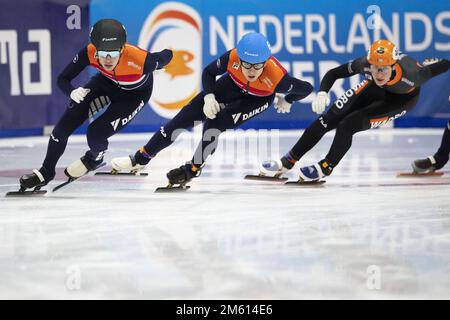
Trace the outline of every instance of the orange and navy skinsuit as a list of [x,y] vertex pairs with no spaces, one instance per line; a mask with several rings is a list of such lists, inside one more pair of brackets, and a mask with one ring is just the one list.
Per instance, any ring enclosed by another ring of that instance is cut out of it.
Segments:
[[107,83],[114,84],[112,88],[116,88],[129,91],[134,90],[141,91],[152,90],[153,81],[152,72],[157,69],[160,69],[170,62],[172,55],[171,50],[166,49],[160,52],[151,53],[136,46],[126,43],[120,57],[119,62],[113,71],[107,71],[100,65],[97,57],[95,47],[91,44],[81,50],[58,77],[58,85],[61,90],[68,95],[74,88],[70,82],[83,70],[89,65],[95,68],[99,71],[100,79],[108,79]]
[[450,66],[450,62],[445,59],[430,65],[423,66],[413,59],[402,53],[399,60],[393,67],[393,71],[390,79],[384,86],[380,87],[376,85],[372,78],[369,64],[366,57],[362,57],[333,69],[327,72],[321,82],[320,91],[328,92],[337,79],[349,77],[359,73],[365,75],[366,79],[355,87],[348,90],[334,102],[327,112],[322,115],[308,127],[298,141],[285,157],[292,163],[299,160],[306,153],[319,141],[326,132],[336,129],[336,133],[331,148],[323,161],[332,168],[339,163],[351,146],[354,133],[377,127],[404,115],[416,105],[420,95],[420,86],[431,78],[447,71]]
[[[311,93],[313,88],[310,83],[291,77],[276,58],[272,56],[266,61],[263,72],[255,82],[248,82],[245,78],[241,70],[240,61],[237,55],[236,49],[232,49],[210,64],[204,70],[202,76],[203,89],[205,94],[214,93],[218,102],[228,102],[250,96],[259,97],[268,97],[276,93],[286,94],[285,99],[291,103],[303,99]],[[226,74],[217,81],[216,76]]]
[[113,71],[108,71],[102,68],[96,56],[96,48],[90,44],[79,52],[67,66],[60,75],[57,82],[59,87],[68,96],[74,88],[71,82],[83,69],[90,65],[99,71],[82,87],[91,90],[80,103],[71,102],[55,126],[50,138],[46,157],[40,170],[48,181],[54,177],[56,164],[66,148],[68,137],[89,118],[104,108],[106,110],[88,125],[87,132],[87,139],[89,148],[84,157],[85,165],[94,167],[101,163],[104,153],[108,147],[108,138],[127,126],[145,105],[151,96],[153,84],[153,71],[162,68],[172,60],[172,51],[167,49],[160,52],[151,53],[130,44],[125,44],[117,65]]
[[[170,121],[154,134],[147,144],[138,151],[135,156],[137,163],[145,164],[160,151],[170,145],[176,139],[171,135],[179,129],[191,128],[196,121],[204,122],[203,130],[205,134],[209,129],[215,129],[209,132],[222,132],[228,129],[236,128],[245,122],[265,111],[273,104],[275,93],[286,94],[285,99],[290,103],[304,98],[310,94],[313,88],[310,83],[291,77],[282,66],[275,57],[271,56],[266,62],[262,73],[256,81],[248,82],[242,73],[239,59],[235,48],[224,54],[218,59],[209,64],[203,71],[202,78],[203,90]],[[214,152],[215,146],[208,146],[209,152],[203,152],[210,143],[217,143],[218,135],[215,139],[205,137],[200,144],[192,161],[197,167],[202,165],[207,156]],[[207,119],[203,111],[204,96],[213,92],[222,109],[214,119]],[[215,78],[222,75],[217,81]]]

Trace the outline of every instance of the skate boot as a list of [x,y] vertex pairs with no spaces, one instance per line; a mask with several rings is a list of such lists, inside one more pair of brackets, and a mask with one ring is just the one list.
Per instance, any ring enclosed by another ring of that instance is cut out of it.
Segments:
[[326,159],[319,161],[319,163],[312,165],[300,168],[299,179],[299,181],[314,182],[320,181],[323,177],[328,176],[332,173],[333,167]]
[[200,176],[201,172],[201,167],[194,166],[191,162],[187,162],[185,165],[181,166],[178,168],[171,170],[167,173],[167,177],[169,181],[169,185],[174,185],[179,184],[180,186],[184,186],[194,178]]
[[194,166],[191,162],[187,162],[186,164],[178,168],[169,171],[166,175],[169,181],[167,187],[158,187],[154,192],[172,192],[185,191],[191,187],[185,185],[195,177],[198,177],[201,173],[201,167]]
[[[34,169],[32,173],[24,175],[19,179],[20,187],[18,191],[11,191],[6,193],[6,196],[10,196],[43,195],[48,191],[44,190],[39,190],[44,186],[48,184],[54,177],[56,173],[49,173],[43,166],[38,170]],[[27,189],[32,189],[34,190],[27,191]]]
[[31,174],[27,174],[22,176],[19,181],[21,190],[29,189],[33,189],[36,191],[46,185],[53,179],[54,175],[49,174],[46,169],[42,167],[40,170],[36,170],[35,168]]
[[68,166],[64,171],[65,175],[69,178],[67,181],[54,187],[52,191],[55,192],[65,186],[71,183],[81,177],[87,174],[88,172],[93,171],[105,165],[103,161],[103,152],[99,153],[95,153],[96,157],[91,151],[87,151],[85,155]]
[[190,181],[194,178],[199,176],[201,174],[202,168],[194,165],[190,162],[186,162],[184,166],[171,170],[167,173],[167,177],[169,180],[167,187],[162,187],[156,188],[155,192],[166,192],[185,191],[191,188],[185,184]]
[[112,167],[110,174],[139,175],[144,175],[143,173],[139,173],[140,171],[144,169],[146,164],[142,164],[138,163],[136,159],[136,155],[131,155],[131,154],[127,157],[123,157],[113,158],[111,161],[111,167]]
[[260,171],[258,175],[246,175],[244,178],[248,180],[273,181],[285,181],[289,178],[285,177],[281,177],[284,173],[293,168],[297,160],[295,160],[291,157],[290,152],[280,159],[274,160],[267,160],[262,162],[259,166],[259,171]]
[[93,157],[93,155],[89,150],[85,155],[71,164],[66,168],[64,172],[70,179],[74,180],[79,178],[87,174],[88,172],[93,171],[105,165],[103,162],[103,155],[97,160],[98,157]]
[[260,170],[260,176],[268,176],[277,178],[279,177],[284,173],[292,169],[296,161],[291,157],[289,153],[288,154],[284,156],[280,159],[274,160],[268,160],[261,163],[259,168]]
[[414,173],[427,173],[434,172],[436,169],[435,164],[436,166],[436,162],[433,156],[430,156],[424,159],[418,159],[412,162],[411,165]]
[[122,157],[112,158],[111,163],[112,169],[111,174],[116,174],[124,170],[126,173],[135,174],[144,169],[149,162],[152,157],[148,154],[143,147],[134,154],[127,157]]

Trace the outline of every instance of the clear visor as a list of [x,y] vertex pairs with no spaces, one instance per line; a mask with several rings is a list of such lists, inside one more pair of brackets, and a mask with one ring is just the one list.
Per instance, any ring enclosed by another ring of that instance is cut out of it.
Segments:
[[120,51],[97,51],[98,56],[102,58],[107,58],[109,56],[111,58],[116,58],[120,56]]

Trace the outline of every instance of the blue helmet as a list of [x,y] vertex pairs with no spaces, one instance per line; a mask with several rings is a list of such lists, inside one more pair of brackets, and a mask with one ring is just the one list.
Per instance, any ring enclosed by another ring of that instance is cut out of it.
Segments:
[[261,63],[267,60],[271,56],[271,52],[270,45],[266,37],[259,33],[251,32],[246,34],[241,38],[236,47],[238,57],[243,61],[254,64],[257,63]]

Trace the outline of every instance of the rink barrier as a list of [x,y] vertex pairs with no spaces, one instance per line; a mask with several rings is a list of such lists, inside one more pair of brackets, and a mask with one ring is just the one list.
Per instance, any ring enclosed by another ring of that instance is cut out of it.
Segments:
[[[241,126],[240,129],[279,129],[283,130],[300,129],[304,129],[312,122],[309,120],[304,120],[300,121],[262,121],[251,123],[247,123]],[[418,117],[416,118],[411,118],[397,119],[395,122],[395,128],[443,128],[447,125],[448,119],[444,118]],[[16,137],[35,136],[49,135],[49,131],[42,128],[26,128],[22,129],[0,129],[0,138]],[[160,129],[161,124],[138,124],[134,125],[130,125],[119,132],[123,133],[136,133],[155,132]],[[76,130],[74,134],[86,134],[87,129],[87,125],[84,125]]]

